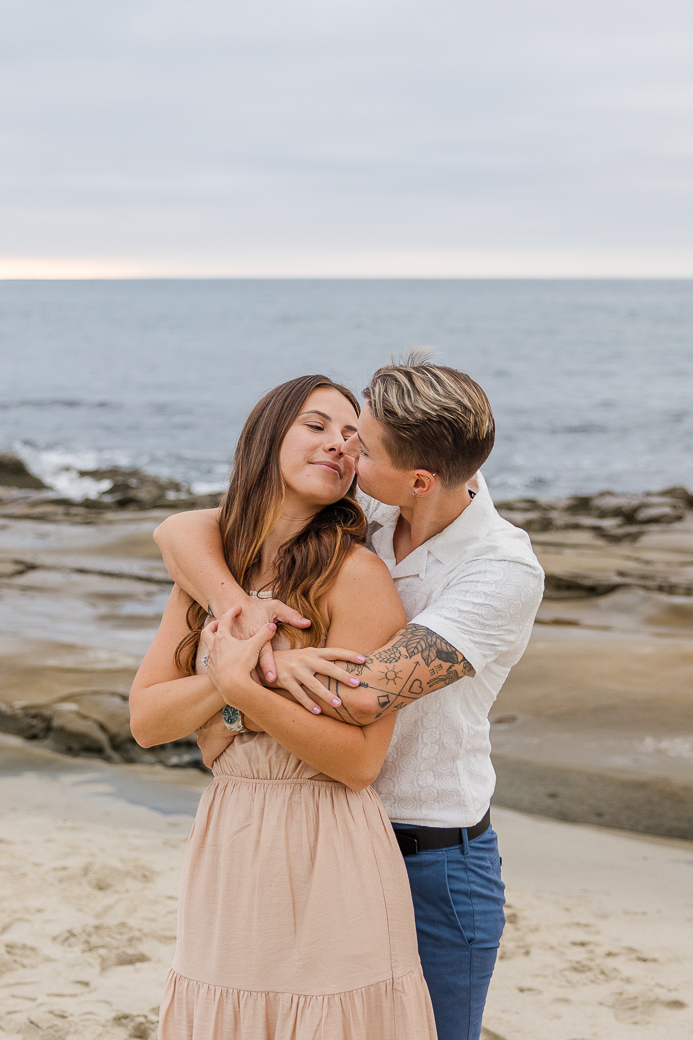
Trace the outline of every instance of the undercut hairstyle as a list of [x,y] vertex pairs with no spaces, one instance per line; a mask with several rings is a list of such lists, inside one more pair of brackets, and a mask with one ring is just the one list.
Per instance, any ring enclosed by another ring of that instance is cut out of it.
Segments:
[[[219,524],[226,564],[237,582],[247,593],[253,588],[253,572],[260,562],[262,547],[281,517],[284,499],[284,485],[279,462],[280,449],[288,430],[301,412],[308,397],[314,390],[325,387],[337,391],[352,405],[357,416],[360,410],[358,401],[349,389],[323,375],[304,375],[274,388],[255,405],[242,430],[236,446],[230,484],[220,506]],[[295,609],[312,623],[309,630],[299,630],[287,625],[285,631],[291,644],[319,646],[328,628],[324,598],[334,584],[343,565],[355,546],[365,543],[366,519],[355,499],[356,477],[344,497],[324,507],[279,548],[272,588],[273,596]],[[183,673],[193,675],[201,630],[208,617],[207,610],[193,602],[187,612],[188,633],[175,650],[174,661]]]
[[459,486],[471,478],[488,458],[495,440],[495,425],[490,403],[484,391],[471,377],[455,369],[434,364],[429,355],[421,349],[412,351],[401,363],[393,363],[378,369],[363,392],[373,417],[381,424],[384,446],[393,465],[402,470],[421,468],[437,474],[445,487]]

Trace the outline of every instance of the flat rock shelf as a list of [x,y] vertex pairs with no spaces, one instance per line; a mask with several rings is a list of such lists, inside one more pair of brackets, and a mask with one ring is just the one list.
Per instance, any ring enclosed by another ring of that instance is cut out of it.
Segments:
[[[678,838],[693,839],[693,497],[683,488],[673,488],[656,494],[627,496],[608,493],[557,500],[526,499],[500,504],[501,513],[527,530],[547,575],[546,592],[528,649],[508,679],[491,714],[493,755],[498,778],[495,804],[555,818]],[[63,754],[99,758],[110,762],[202,767],[193,734],[171,745],[145,750],[136,745],[129,732],[127,697],[134,673],[155,632],[171,586],[151,533],[171,511],[210,504],[186,495],[185,488],[158,490],[181,497],[153,507],[124,491],[124,502],[67,503],[44,489],[22,486],[0,488],[0,730]],[[111,490],[127,483],[123,474],[112,473]]]

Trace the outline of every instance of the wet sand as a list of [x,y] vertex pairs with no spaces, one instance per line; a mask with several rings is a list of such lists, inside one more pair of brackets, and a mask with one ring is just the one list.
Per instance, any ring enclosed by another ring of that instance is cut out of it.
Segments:
[[[563,531],[532,535],[533,545],[547,573],[547,591],[525,656],[512,671],[491,714],[494,760],[498,774],[497,803],[562,819],[693,839],[693,514],[681,522],[646,531],[636,541],[611,544],[587,531]],[[597,596],[588,591],[599,584],[614,590]]]
[[91,524],[57,523],[0,518],[0,664],[2,668],[2,700],[8,702],[17,699],[42,702],[83,689],[128,692],[138,663],[153,638],[171,585],[150,534],[163,514],[142,514],[135,517],[116,515]]

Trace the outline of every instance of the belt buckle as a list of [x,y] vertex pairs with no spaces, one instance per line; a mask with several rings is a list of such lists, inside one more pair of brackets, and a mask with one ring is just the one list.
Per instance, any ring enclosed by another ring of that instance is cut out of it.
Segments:
[[410,834],[399,831],[394,831],[401,851],[404,856],[418,854],[419,850],[419,842],[417,838]]

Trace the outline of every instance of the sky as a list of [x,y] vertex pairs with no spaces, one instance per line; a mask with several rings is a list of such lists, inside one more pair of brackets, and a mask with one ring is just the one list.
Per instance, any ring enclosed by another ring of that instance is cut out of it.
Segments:
[[693,5],[689,0],[436,0],[121,0],[107,5],[78,0],[5,0],[0,50],[0,277],[474,277],[693,276]]

